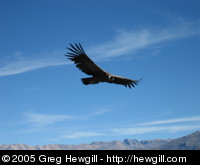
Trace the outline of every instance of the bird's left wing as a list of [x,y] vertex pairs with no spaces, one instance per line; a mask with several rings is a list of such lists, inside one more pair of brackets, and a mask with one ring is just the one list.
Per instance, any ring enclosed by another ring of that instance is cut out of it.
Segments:
[[89,75],[102,74],[106,71],[103,70],[98,66],[87,56],[80,43],[78,44],[75,43],[75,46],[71,44],[70,43],[71,48],[67,48],[72,52],[69,52],[65,55],[70,58],[67,58],[74,62],[79,69]]

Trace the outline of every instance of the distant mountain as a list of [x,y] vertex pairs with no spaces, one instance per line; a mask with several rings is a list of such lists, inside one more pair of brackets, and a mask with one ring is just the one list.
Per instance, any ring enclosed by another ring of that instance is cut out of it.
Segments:
[[150,140],[144,140],[140,141],[133,139],[126,139],[122,142],[117,140],[109,142],[94,142],[89,144],[71,145],[54,144],[39,146],[40,145],[35,146],[31,146],[24,144],[1,145],[0,146],[0,150],[87,150],[138,150],[147,150],[151,149],[160,150],[200,150],[200,131],[188,135],[177,139],[168,139],[164,140],[160,139]]
[[46,145],[40,146],[39,145],[35,146],[29,146],[25,144],[20,144],[4,145],[0,145],[0,150],[140,150],[151,149],[153,145],[153,147],[155,147],[160,146],[160,145],[170,141],[171,140],[146,140],[140,141],[128,139],[126,139],[122,142],[120,141],[102,142],[94,142],[89,144],[71,145],[53,144]]
[[166,143],[155,148],[155,149],[162,150],[200,150],[200,131],[193,133],[183,137],[176,139],[170,141]]

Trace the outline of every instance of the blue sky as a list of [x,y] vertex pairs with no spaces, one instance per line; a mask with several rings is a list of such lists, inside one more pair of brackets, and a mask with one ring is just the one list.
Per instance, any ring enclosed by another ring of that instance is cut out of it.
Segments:
[[[0,5],[0,114],[0,144],[8,144],[21,143],[33,145],[56,144],[78,144],[99,141],[123,140],[127,138],[135,139],[176,138],[200,130],[200,46],[200,2],[196,0],[176,0],[170,1],[150,0],[112,0],[108,1],[74,0],[1,0]],[[103,83],[96,85],[84,86],[80,79],[88,76],[81,72],[64,56],[70,43],[81,43],[87,54],[103,69],[112,73],[134,79],[144,78],[142,82],[132,90],[123,86]]]

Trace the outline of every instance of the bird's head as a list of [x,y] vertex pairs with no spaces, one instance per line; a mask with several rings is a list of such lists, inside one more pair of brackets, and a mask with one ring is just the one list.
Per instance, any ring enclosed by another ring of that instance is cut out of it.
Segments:
[[108,78],[110,82],[113,82],[114,80],[114,78],[111,74]]

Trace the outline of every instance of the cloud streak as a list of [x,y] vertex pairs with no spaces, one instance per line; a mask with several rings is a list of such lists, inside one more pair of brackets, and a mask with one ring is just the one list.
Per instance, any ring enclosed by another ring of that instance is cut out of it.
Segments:
[[125,128],[121,128],[113,129],[112,132],[118,135],[130,135],[141,134],[161,132],[169,132],[173,133],[182,131],[186,131],[191,130],[200,129],[200,125],[199,124],[195,124],[193,125],[180,125],[164,126],[156,126],[140,127]]
[[60,122],[64,122],[68,121],[77,120],[77,121],[89,119],[97,116],[102,115],[111,111],[108,109],[99,109],[99,110],[89,114],[83,115],[76,115],[78,116],[73,115],[57,114],[45,114],[37,113],[27,112],[23,113],[24,118],[26,123],[33,125],[37,127],[38,126],[47,126],[51,124],[54,124]]
[[[156,132],[164,132],[162,131],[169,132],[177,132],[191,130],[200,129],[200,123],[199,125],[200,120],[200,116],[194,116],[192,117],[179,118],[173,119],[163,120],[159,120],[145,123],[137,124],[136,125],[132,127],[122,128],[118,128],[112,129],[112,132],[121,135],[127,135],[142,134]],[[178,123],[188,123],[186,124],[179,124],[178,126]],[[195,123],[190,123],[192,122],[197,122]],[[168,125],[171,124],[173,125]]]
[[58,122],[72,120],[76,118],[76,117],[68,115],[56,115],[42,114],[34,113],[26,112],[25,114],[24,112],[25,122],[31,124],[32,124],[36,126],[45,126],[51,124],[57,123]]
[[159,120],[145,123],[137,124],[140,126],[154,125],[165,124],[176,123],[185,122],[200,121],[200,116],[195,116],[193,117],[178,118],[165,120]]
[[[161,29],[152,28],[152,29],[143,28],[139,30],[130,31],[122,30],[118,31],[114,37],[110,41],[100,44],[97,46],[93,45],[93,47],[87,51],[90,55],[95,54],[94,58],[97,62],[97,60],[106,60],[113,57],[125,55],[130,53],[134,53],[134,51],[146,48],[151,45],[158,44],[167,41],[184,38],[192,36],[200,33],[199,26],[200,28],[200,22],[184,22],[177,25],[173,25],[169,27]],[[34,70],[46,67],[71,64],[60,56],[63,54],[63,51],[52,51],[54,52],[38,53],[37,54],[28,58],[24,58],[14,59],[10,62],[0,67],[0,77],[18,74]]]
[[72,139],[76,138],[91,137],[98,136],[102,136],[102,134],[97,132],[90,132],[84,131],[86,132],[77,132],[67,135],[63,135],[59,137],[62,138],[68,138]]
[[[104,136],[123,136],[143,134],[154,133],[166,132],[170,133],[174,133],[183,131],[196,130],[200,129],[200,125],[199,123],[200,119],[200,115],[196,117],[178,118],[174,119],[162,120],[146,123],[140,124],[135,124],[135,125],[131,127],[115,128],[107,129],[106,131],[104,128],[104,132],[98,132],[97,130],[93,131],[89,131],[88,129],[84,131],[70,132],[60,136],[59,137],[58,139],[73,139],[85,137]],[[182,122],[188,122],[183,124],[181,124],[179,123]],[[171,124],[173,125],[168,125]]]
[[161,29],[155,29],[157,28],[152,29],[142,28],[140,30],[130,31],[120,30],[114,38],[113,40],[104,43],[94,48],[95,49],[91,52],[98,55],[98,59],[105,58],[110,58],[123,55],[128,54],[132,52],[134,53],[134,51],[146,48],[151,45],[157,44],[168,41],[178,39],[189,37],[198,34],[200,34],[200,29],[199,31],[200,23],[198,22],[192,22],[194,23],[187,22],[183,22],[178,25],[174,25],[170,27]]
[[[42,53],[43,54],[38,53],[40,54],[36,55],[37,58],[36,59],[34,54],[34,56],[32,55],[28,58],[22,57],[18,57],[5,65],[1,67],[0,68],[0,77],[5,76],[13,75],[23,73],[34,70],[46,67],[64,65],[69,63],[62,58],[63,59],[60,59],[56,58],[59,57],[61,52],[59,51],[55,51],[51,53],[46,53],[46,55]],[[57,57],[55,56],[57,55]]]

